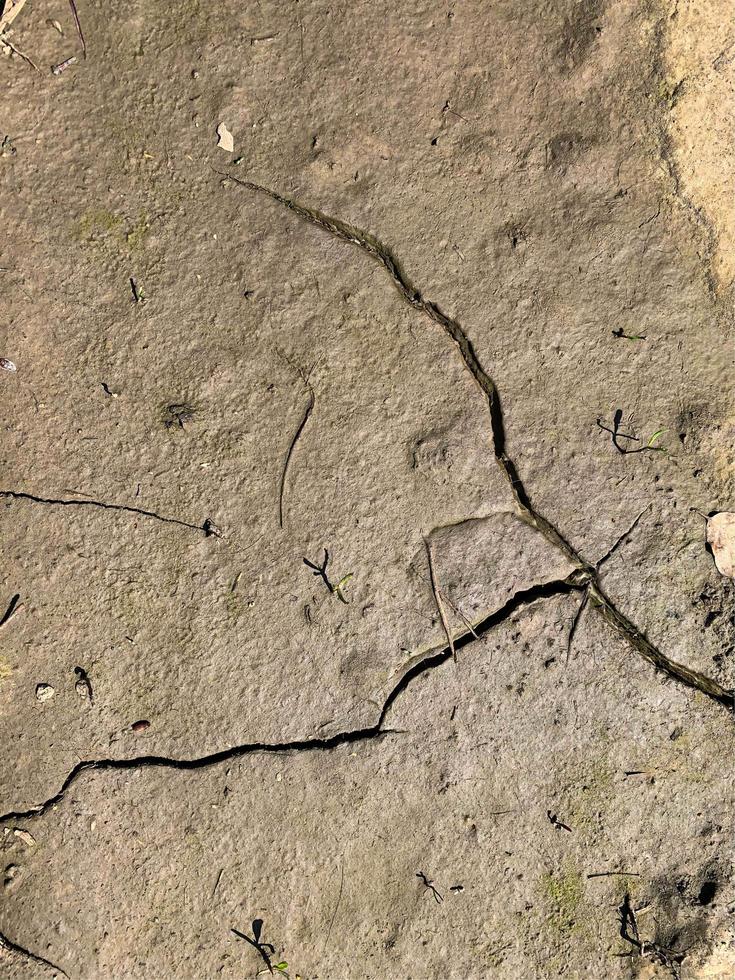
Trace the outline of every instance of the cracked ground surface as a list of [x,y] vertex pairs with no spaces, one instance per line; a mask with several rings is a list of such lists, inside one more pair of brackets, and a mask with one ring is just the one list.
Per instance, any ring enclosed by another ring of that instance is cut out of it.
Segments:
[[[1,351],[19,370],[2,375],[2,610],[20,596],[0,631],[1,837],[0,965],[8,977],[238,977],[254,975],[264,961],[230,931],[263,918],[263,937],[300,977],[731,977],[735,969],[732,757],[733,591],[707,554],[700,514],[733,508],[731,225],[707,140],[685,137],[711,111],[723,144],[732,115],[730,39],[717,17],[697,19],[694,5],[586,2],[510,4],[207,4],[79,4],[89,57],[57,78],[10,57],[1,63],[5,88]],[[67,3],[29,3],[13,26],[13,43],[44,67],[72,54],[74,31]],[[604,430],[618,411],[643,444],[660,428],[666,452],[618,453]],[[635,912],[638,943],[620,935],[626,901]],[[220,121],[235,134],[233,155],[214,146]],[[303,563],[320,565],[327,548],[327,582]]]

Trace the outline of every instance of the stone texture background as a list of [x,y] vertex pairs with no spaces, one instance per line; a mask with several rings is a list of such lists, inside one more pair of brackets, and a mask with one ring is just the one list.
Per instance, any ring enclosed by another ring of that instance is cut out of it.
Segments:
[[[657,672],[588,605],[567,642],[583,593],[563,585],[574,565],[522,520],[495,460],[486,403],[444,331],[408,305],[370,256],[222,176],[227,171],[378,236],[425,296],[459,322],[501,395],[508,447],[532,502],[592,565],[641,517],[599,572],[615,605],[665,654],[732,689],[735,636],[733,586],[714,569],[699,513],[734,509],[732,106],[732,2],[473,2],[113,3],[77,1],[89,55],[56,78],[48,67],[80,51],[67,2],[30,0],[9,38],[41,68],[39,75],[16,55],[3,57],[0,352],[19,368],[0,377],[2,474],[0,506],[2,609],[19,592],[22,606],[0,630],[1,839],[5,873],[0,905],[0,963],[4,977],[247,977],[264,964],[233,932],[258,917],[292,978],[730,977],[735,973],[732,717],[721,705]],[[488,628],[448,658],[423,540],[429,533],[452,632],[491,618]],[[601,429],[617,411],[643,441],[659,429],[665,452],[619,455]],[[328,548],[332,582],[351,572],[344,605],[304,565]],[[307,373],[315,404],[289,462],[280,528],[277,496],[286,453],[308,404]],[[629,894],[643,948],[620,938],[619,909]],[[215,147],[220,121],[234,133],[233,155]],[[88,675],[94,700],[79,696],[77,667]],[[37,684],[53,686],[54,697],[38,701]],[[440,903],[416,876],[434,880]],[[132,302],[131,276],[145,299]]]

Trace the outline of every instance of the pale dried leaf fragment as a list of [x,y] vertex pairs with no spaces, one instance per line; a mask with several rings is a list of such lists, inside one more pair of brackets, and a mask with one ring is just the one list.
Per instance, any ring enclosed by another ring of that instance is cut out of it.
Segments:
[[22,841],[25,845],[32,848],[36,845],[36,839],[28,831],[18,828],[14,828],[13,832],[15,837]]
[[11,25],[22,9],[27,0],[8,0],[4,7],[0,16],[0,32],[4,31]]
[[216,131],[218,138],[217,146],[230,153],[234,152],[234,139],[232,134],[224,123],[220,122]]
[[727,512],[720,512],[707,519],[706,540],[712,550],[716,567],[721,574],[731,578],[735,578],[735,513]]

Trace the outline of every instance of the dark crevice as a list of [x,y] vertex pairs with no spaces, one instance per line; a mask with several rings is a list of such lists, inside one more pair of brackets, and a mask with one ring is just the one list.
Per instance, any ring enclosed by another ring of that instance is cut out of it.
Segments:
[[[657,650],[637,627],[621,614],[602,589],[596,569],[565,539],[555,526],[534,508],[513,461],[507,456],[505,427],[501,403],[495,384],[480,363],[471,342],[458,322],[448,316],[434,303],[425,299],[412,283],[391,251],[374,236],[317,210],[300,204],[256,183],[217,171],[220,175],[252,191],[266,196],[332,236],[356,246],[379,263],[387,272],[398,291],[409,306],[423,313],[440,326],[456,345],[466,367],[481,390],[488,406],[495,458],[509,485],[519,510],[520,518],[536,529],[576,567],[579,580],[589,585],[591,599],[611,627],[629,642],[632,648],[648,662],[673,679],[704,694],[731,710],[735,705],[733,694],[705,675],[676,663]],[[621,538],[599,564],[608,558],[621,542]],[[622,537],[627,537],[639,519]]]
[[398,260],[385,245],[373,236],[342,221],[300,204],[258,184],[238,178],[232,175],[218,172],[222,176],[246,188],[265,195],[293,212],[306,221],[319,227],[337,238],[357,246],[378,262],[387,272],[404,300],[413,308],[422,312],[441,327],[457,346],[464,363],[482,392],[487,403],[496,461],[503,473],[524,519],[538,530],[574,564],[584,568],[591,568],[590,564],[578,554],[551,523],[534,509],[513,461],[508,456],[505,449],[506,437],[502,408],[495,384],[483,368],[469,339],[457,321],[446,315],[437,304],[425,299],[409,279]]
[[[42,815],[61,802],[70,788],[84,772],[91,770],[120,771],[143,768],[163,768],[185,771],[198,770],[253,754],[282,754],[296,752],[331,751],[343,745],[383,738],[398,732],[384,727],[386,718],[393,704],[415,679],[441,665],[453,656],[449,645],[434,652],[430,653],[403,673],[386,698],[376,723],[359,729],[340,732],[324,738],[316,737],[281,743],[246,743],[193,759],[179,759],[162,756],[140,756],[126,759],[81,760],[69,773],[57,793],[42,803],[22,811],[13,811],[0,816],[0,823],[23,820]],[[542,599],[568,594],[580,588],[571,577],[535,586],[518,592],[499,609],[489,615],[474,627],[474,633],[467,631],[454,640],[455,651],[463,649],[480,638],[521,608]]]
[[630,536],[643,516],[651,505],[649,505],[642,510],[627,529],[617,539],[613,544],[595,564],[596,571],[599,572],[602,566],[616,553],[619,548]]
[[201,525],[193,524],[176,518],[166,517],[150,511],[125,505],[113,504],[91,499],[61,499],[45,498],[24,492],[9,490],[0,490],[0,497],[18,500],[25,500],[46,505],[63,506],[91,507],[129,513],[154,519],[164,523],[173,524],[201,532],[208,536],[219,534],[214,524],[208,519]]
[[9,939],[4,934],[0,933],[0,946],[11,952],[15,953],[30,960],[31,961],[44,966],[68,978],[68,974],[62,969],[55,964],[39,955],[33,953]]

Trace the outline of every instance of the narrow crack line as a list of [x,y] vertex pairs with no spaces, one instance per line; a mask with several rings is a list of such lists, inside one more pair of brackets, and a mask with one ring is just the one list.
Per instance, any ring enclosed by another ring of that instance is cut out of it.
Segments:
[[61,968],[52,962],[39,955],[32,952],[9,939],[6,935],[0,932],[0,946],[8,950],[57,972],[68,978],[68,974]]
[[631,524],[626,531],[624,531],[607,551],[595,564],[596,571],[599,572],[600,568],[613,556],[618,549],[629,537],[638,524],[645,513],[653,506],[649,504],[641,511]]
[[596,579],[591,579],[589,584],[590,600],[598,609],[603,618],[614,630],[625,638],[629,643],[643,658],[657,669],[686,686],[699,691],[727,708],[731,711],[735,710],[735,696],[732,690],[728,690],[706,675],[676,662],[665,655],[653,645],[639,629],[625,616],[621,613],[603,591]]
[[465,366],[475,380],[487,403],[495,458],[510,487],[522,520],[537,530],[576,567],[578,582],[590,585],[590,597],[608,623],[648,662],[674,679],[697,690],[732,710],[735,706],[733,694],[703,674],[685,667],[666,657],[617,609],[601,588],[596,569],[567,541],[553,524],[533,507],[514,463],[508,455],[505,446],[506,438],[503,412],[496,386],[479,361],[471,342],[458,322],[449,317],[434,303],[425,299],[412,283],[393,254],[380,240],[366,232],[313,208],[302,205],[264,186],[215,170],[221,176],[249,190],[265,196],[342,241],[355,245],[382,265],[407,304],[435,321],[455,343]]
[[300,204],[256,183],[217,171],[222,176],[248,189],[267,196],[305,220],[341,240],[357,246],[380,264],[387,272],[401,296],[409,306],[423,313],[440,326],[456,345],[466,367],[482,392],[488,407],[495,459],[507,481],[517,505],[524,518],[579,567],[591,569],[591,565],[577,553],[571,545],[549,521],[534,509],[513,461],[507,455],[505,447],[506,439],[503,412],[496,386],[481,364],[469,339],[457,321],[446,315],[437,304],[425,299],[411,281],[392,252],[377,238],[338,219],[328,216],[317,210]]
[[45,498],[24,492],[9,490],[0,490],[0,497],[29,501],[46,505],[73,506],[85,506],[134,514],[155,519],[161,522],[178,525],[194,530],[203,532],[207,537],[213,532],[209,529],[213,526],[208,519],[201,525],[190,523],[176,518],[166,517],[150,511],[125,505],[113,504],[91,499],[61,499]]
[[[42,803],[21,811],[12,811],[0,816],[0,824],[19,821],[41,816],[62,802],[69,790],[84,773],[90,770],[103,771],[124,771],[145,768],[163,768],[181,771],[192,771],[207,768],[252,754],[286,754],[294,752],[330,751],[343,745],[385,738],[402,732],[384,727],[387,715],[397,699],[416,678],[443,664],[452,657],[452,649],[448,646],[428,654],[401,674],[386,698],[377,721],[373,724],[362,728],[340,732],[326,737],[316,737],[280,743],[245,743],[192,759],[179,759],[171,757],[150,755],[121,759],[82,760],[71,769],[58,792]],[[476,641],[521,608],[543,599],[580,590],[573,573],[569,578],[533,586],[516,593],[499,609],[490,614],[474,627],[474,633],[469,630],[454,639],[454,649],[461,649]]]

